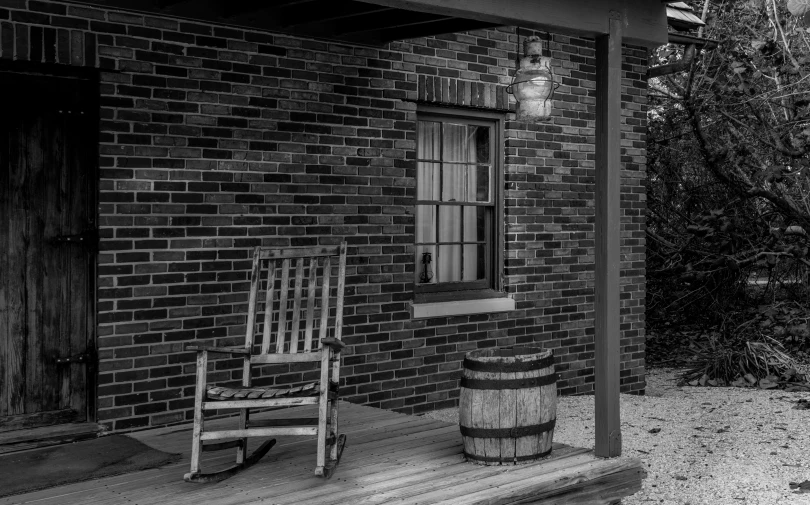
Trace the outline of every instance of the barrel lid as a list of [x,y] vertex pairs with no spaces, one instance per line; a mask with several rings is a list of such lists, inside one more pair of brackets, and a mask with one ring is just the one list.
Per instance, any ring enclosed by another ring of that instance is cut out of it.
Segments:
[[549,356],[553,356],[553,350],[534,346],[505,346],[503,347],[496,347],[476,350],[468,352],[466,356],[467,358],[478,361],[491,361],[495,362],[500,361],[504,362],[527,361],[545,358]]
[[553,350],[531,346],[513,346],[482,349],[468,352],[464,360],[464,368],[479,371],[517,372],[542,369],[553,365]]

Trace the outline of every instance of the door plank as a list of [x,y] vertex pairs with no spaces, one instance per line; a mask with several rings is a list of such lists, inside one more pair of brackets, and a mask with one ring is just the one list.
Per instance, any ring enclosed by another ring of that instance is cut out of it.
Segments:
[[[69,220],[63,225],[64,234],[78,234],[95,227],[92,215],[96,211],[92,202],[94,191],[94,174],[90,169],[94,161],[93,150],[88,148],[82,138],[83,133],[96,128],[89,114],[77,114],[68,115],[64,131],[63,174],[70,174],[62,187],[67,210],[65,214]],[[93,335],[89,321],[93,320],[91,295],[93,282],[91,276],[95,244],[63,246],[66,276],[63,283],[63,292],[66,321],[62,324],[67,328],[67,341],[63,350],[70,355],[84,353],[94,348]],[[79,413],[80,420],[87,419],[88,374],[93,370],[89,364],[67,366],[68,384],[61,401]],[[73,102],[82,110],[84,104],[93,103],[89,96],[82,99],[81,94],[86,88],[78,85]]]
[[[42,234],[37,236],[40,262],[32,261],[30,267],[38,267],[41,280],[40,296],[28,303],[37,309],[41,323],[40,331],[29,333],[29,347],[37,344],[40,354],[36,358],[36,364],[39,368],[40,382],[38,390],[40,400],[29,412],[39,409],[56,410],[66,405],[62,400],[63,389],[69,388],[69,370],[54,363],[64,353],[64,335],[68,329],[63,324],[63,314],[67,312],[63,292],[66,273],[63,268],[63,251],[50,240],[61,233],[64,214],[67,210],[63,205],[61,190],[65,175],[61,173],[63,166],[63,127],[55,111],[45,102],[39,112],[41,137],[36,147],[40,151],[41,167],[36,171],[42,182],[30,188],[33,199],[39,199],[36,204],[37,212],[32,205],[31,218],[40,217]],[[29,387],[36,389],[36,385],[30,383]]]
[[11,234],[12,215],[11,208],[11,198],[12,194],[10,170],[5,169],[10,163],[11,138],[13,130],[9,121],[0,121],[0,248],[8,253],[0,256],[0,335],[4,336],[0,338],[0,417],[8,415],[10,385],[9,368],[6,361],[10,345],[10,319],[13,312],[10,306],[12,296],[9,291],[14,273],[11,269],[12,263],[12,255],[9,247]]
[[[27,210],[28,205],[25,188],[26,184],[25,151],[21,134],[23,129],[11,128],[9,132],[9,186],[8,213],[9,227],[8,244],[3,244],[8,252],[9,273],[8,284],[4,287],[7,293],[7,311],[8,329],[7,346],[4,355],[6,373],[4,375],[6,386],[4,400],[6,416],[23,414],[25,410],[25,393],[26,381],[25,358],[25,342],[27,338],[26,311],[27,298],[25,277],[26,267],[26,252],[25,245],[28,241]],[[15,117],[20,121],[18,109],[11,108],[8,118]]]
[[42,311],[44,269],[51,265],[42,265],[43,257],[43,238],[45,231],[45,217],[44,208],[47,203],[45,181],[43,151],[42,143],[46,141],[44,128],[46,123],[41,116],[32,110],[32,114],[23,119],[25,152],[23,159],[26,176],[25,192],[28,209],[27,213],[28,239],[26,250],[25,281],[27,286],[26,313],[27,336],[25,358],[25,372],[24,413],[30,413],[45,410],[56,410],[43,394],[45,387],[42,359],[45,333],[50,331],[45,321],[47,316]]

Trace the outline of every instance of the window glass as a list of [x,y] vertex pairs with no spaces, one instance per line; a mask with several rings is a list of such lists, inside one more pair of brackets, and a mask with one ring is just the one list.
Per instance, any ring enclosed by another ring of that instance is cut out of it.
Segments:
[[474,167],[472,171],[473,175],[473,183],[470,189],[474,189],[475,195],[470,201],[485,202],[489,202],[491,197],[492,189],[490,185],[491,178],[490,176],[491,166],[479,166]]
[[437,259],[438,273],[438,283],[462,281],[461,275],[462,265],[459,260],[461,257],[461,245],[443,245],[439,246],[439,255]]
[[488,127],[470,126],[470,137],[472,140],[471,144],[475,151],[475,156],[469,160],[478,163],[491,163],[490,154],[490,133],[491,129]]
[[440,197],[441,184],[440,180],[441,172],[441,164],[437,163],[417,162],[417,181],[418,185],[417,190],[419,200],[427,200],[438,201]]
[[464,259],[463,270],[463,281],[472,281],[485,278],[485,262],[478,259],[484,258],[484,254],[485,248],[484,244],[465,244],[463,254]]
[[436,233],[437,229],[436,216],[437,207],[433,205],[416,205],[416,224],[415,231],[417,243],[436,243]]
[[417,157],[422,160],[440,160],[441,138],[441,123],[430,121],[418,121],[418,137],[420,140],[417,147]]
[[449,162],[464,162],[471,161],[469,149],[470,145],[474,150],[474,145],[471,146],[468,142],[468,130],[467,125],[461,124],[444,123],[443,126],[442,138],[443,142],[442,157],[442,161]]
[[454,164],[443,164],[442,170],[441,187],[441,200],[445,202],[460,202],[467,201],[468,170],[466,165]]

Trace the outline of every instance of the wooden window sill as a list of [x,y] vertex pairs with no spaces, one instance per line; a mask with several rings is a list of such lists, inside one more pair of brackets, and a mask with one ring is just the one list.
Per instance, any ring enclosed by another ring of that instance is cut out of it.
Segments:
[[477,314],[510,311],[515,309],[515,302],[512,298],[501,297],[499,298],[491,298],[423,303],[411,303],[410,307],[411,319],[423,319],[427,318]]

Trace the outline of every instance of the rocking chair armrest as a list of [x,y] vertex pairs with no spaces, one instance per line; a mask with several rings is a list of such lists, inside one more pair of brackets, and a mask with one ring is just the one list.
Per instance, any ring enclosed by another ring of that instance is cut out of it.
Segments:
[[184,350],[191,351],[205,351],[212,352],[233,354],[250,355],[250,350],[245,348],[233,347],[200,346],[198,345],[186,345]]
[[325,346],[327,346],[331,348],[334,353],[341,353],[342,349],[346,347],[346,344],[340,340],[333,337],[326,337],[321,339],[321,343]]

